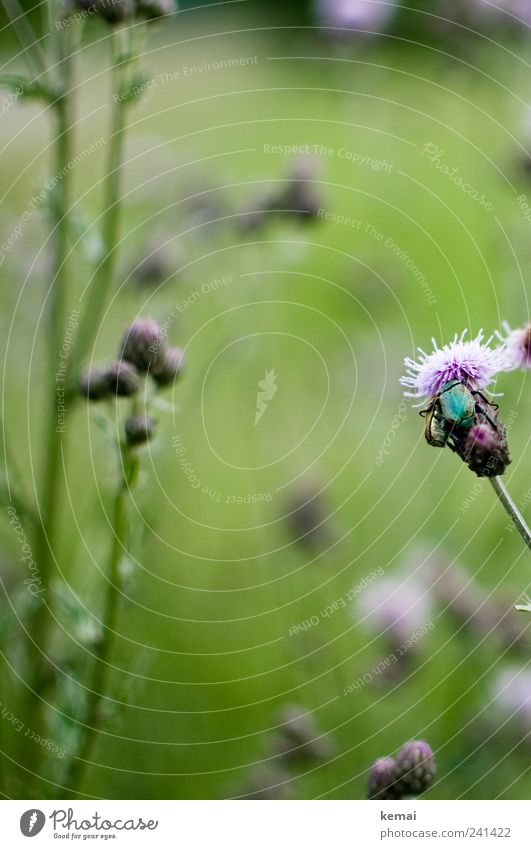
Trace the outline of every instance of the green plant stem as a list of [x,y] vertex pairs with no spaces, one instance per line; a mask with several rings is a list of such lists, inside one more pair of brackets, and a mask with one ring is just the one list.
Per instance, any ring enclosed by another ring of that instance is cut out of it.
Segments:
[[0,507],[7,509],[12,506],[19,516],[29,522],[33,532],[38,526],[40,519],[34,506],[26,496],[21,483],[21,475],[14,461],[14,452],[8,443],[4,421],[0,417],[0,463],[2,467],[0,474]]
[[505,509],[529,549],[531,549],[531,531],[517,507],[508,492],[502,480],[498,477],[491,477],[489,479],[493,488]]
[[87,302],[80,318],[77,340],[71,355],[70,362],[68,387],[69,399],[73,401],[80,369],[97,332],[107,301],[108,293],[112,284],[117,255],[116,244],[119,230],[120,212],[121,170],[128,104],[119,95],[127,85],[127,75],[133,59],[131,49],[122,50],[122,37],[128,33],[118,31],[112,33],[113,56],[112,75],[113,104],[109,145],[109,155],[104,186],[104,208],[102,218],[101,234],[102,240],[101,257],[91,283]]
[[135,451],[124,444],[120,450],[121,466],[121,479],[115,497],[112,524],[113,537],[107,571],[107,586],[102,621],[103,631],[95,655],[91,678],[88,687],[87,701],[82,717],[78,720],[81,727],[81,736],[77,751],[70,759],[66,772],[65,785],[70,792],[79,792],[88,768],[94,746],[101,713],[101,708],[108,686],[109,675],[112,669],[110,663],[116,636],[116,627],[121,590],[121,579],[120,562],[126,547],[128,529],[127,522],[127,498],[137,476],[138,460]]
[[33,530],[38,527],[40,520],[33,509],[20,493],[19,491],[14,489],[12,485],[8,485],[6,481],[0,481],[0,507],[4,509],[13,508],[19,516],[29,522]]
[[[55,563],[61,477],[62,433],[58,431],[58,400],[56,376],[64,334],[65,304],[68,286],[68,266],[69,234],[68,217],[71,195],[70,169],[64,167],[71,161],[72,141],[72,124],[70,111],[71,71],[71,57],[63,45],[56,58],[61,70],[61,91],[52,105],[56,126],[54,169],[61,177],[57,184],[51,206],[54,225],[54,275],[51,288],[48,319],[50,347],[49,356],[50,372],[47,379],[44,421],[44,465],[39,495],[39,518],[34,537],[34,557],[45,593],[33,610],[28,621],[28,630],[30,641],[30,657],[34,658],[27,681],[29,691],[28,715],[38,713],[39,699],[46,677],[46,656],[51,618],[44,599],[49,592]],[[32,761],[33,772],[37,771]]]

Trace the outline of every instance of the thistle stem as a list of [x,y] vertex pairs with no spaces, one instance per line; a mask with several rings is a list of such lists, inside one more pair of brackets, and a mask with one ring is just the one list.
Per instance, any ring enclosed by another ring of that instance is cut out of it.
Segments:
[[101,230],[102,244],[100,261],[94,273],[90,288],[87,302],[80,320],[77,342],[72,353],[69,371],[70,375],[68,390],[73,400],[80,367],[92,344],[107,302],[107,294],[112,284],[117,254],[116,247],[119,225],[121,178],[121,170],[126,124],[127,102],[120,96],[127,83],[127,74],[133,59],[131,47],[123,49],[123,36],[129,37],[129,31],[118,31],[111,33],[113,54],[112,77],[113,105],[109,143],[109,156],[104,186],[104,205]]
[[3,0],[3,4],[8,16],[12,28],[16,34],[23,50],[29,66],[38,76],[47,76],[48,70],[46,59],[41,49],[39,41],[32,28],[28,18],[17,0]]
[[[68,216],[71,194],[70,170],[67,166],[71,159],[72,143],[72,124],[70,112],[70,94],[72,87],[69,41],[65,35],[65,43],[58,44],[56,60],[61,76],[61,89],[52,105],[56,124],[55,156],[54,161],[55,174],[62,176],[57,182],[51,205],[51,211],[54,223],[54,274],[49,297],[49,329],[50,349],[49,356],[50,370],[46,384],[46,401],[43,469],[38,508],[39,519],[36,529],[34,543],[34,555],[45,592],[49,591],[56,551],[57,523],[60,513],[59,501],[61,477],[62,434],[58,426],[58,398],[56,376],[64,334],[65,306],[68,283],[67,259],[69,247],[69,233]],[[27,682],[29,690],[29,712],[34,713],[44,679],[50,620],[46,604],[41,599],[29,619],[28,630],[32,644],[31,655],[35,654],[33,646],[43,653],[32,663],[32,673]]]
[[52,350],[50,359],[51,369],[46,427],[46,440],[45,467],[41,500],[42,520],[42,531],[39,542],[38,551],[40,568],[44,584],[47,585],[54,554],[55,528],[59,511],[57,503],[61,464],[61,433],[58,427],[58,414],[56,375],[64,334],[65,306],[65,298],[68,284],[66,259],[68,251],[68,216],[70,193],[69,168],[64,169],[71,157],[70,125],[66,89],[55,105],[57,120],[57,140],[56,157],[57,173],[64,171],[64,175],[58,184],[57,195],[53,203],[53,211],[55,222],[55,272],[51,293],[50,316],[49,321]]
[[112,669],[110,662],[116,638],[116,627],[120,597],[122,592],[121,584],[120,561],[123,553],[126,549],[127,527],[127,498],[137,474],[138,462],[135,452],[125,444],[120,449],[121,467],[121,478],[115,497],[112,524],[113,537],[107,571],[107,585],[102,622],[103,630],[96,652],[90,681],[88,685],[88,697],[82,716],[77,720],[81,727],[81,736],[77,751],[71,758],[66,771],[65,786],[72,792],[80,791],[96,740],[97,727],[101,719],[101,708],[108,686],[109,675]]
[[0,462],[2,466],[3,476],[0,477],[0,507],[7,508],[12,507],[17,513],[31,524],[32,531],[36,529],[40,520],[36,511],[26,496],[21,483],[21,476],[19,470],[14,462],[14,453],[11,447],[7,442],[6,430],[4,421],[0,417]]
[[502,480],[498,477],[492,477],[488,479],[501,502],[527,546],[531,550],[531,531],[511,497]]

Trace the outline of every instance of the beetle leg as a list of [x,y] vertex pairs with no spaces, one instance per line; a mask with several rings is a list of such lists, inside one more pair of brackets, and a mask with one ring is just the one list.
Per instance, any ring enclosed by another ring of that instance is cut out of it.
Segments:
[[494,409],[497,410],[499,409],[499,405],[490,401],[486,397],[482,392],[478,390],[474,390],[471,394],[475,396],[479,396],[484,402]]
[[478,404],[476,404],[476,412],[480,412],[485,418],[497,433],[499,429],[497,423],[492,419],[487,411]]
[[426,409],[419,411],[419,416],[424,417],[433,410],[434,406],[435,406],[435,402],[432,402]]
[[454,453],[458,453],[457,450],[455,443],[455,437],[450,433],[447,438],[446,444]]

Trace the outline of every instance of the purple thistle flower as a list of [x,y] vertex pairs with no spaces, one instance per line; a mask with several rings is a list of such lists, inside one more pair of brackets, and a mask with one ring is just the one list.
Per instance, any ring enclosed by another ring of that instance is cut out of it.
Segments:
[[448,381],[455,379],[462,381],[471,389],[481,390],[487,387],[492,381],[497,372],[509,370],[511,366],[505,347],[491,348],[492,336],[485,341],[482,329],[474,339],[465,340],[466,330],[460,336],[456,333],[452,342],[439,348],[436,342],[432,339],[434,349],[429,355],[419,348],[420,356],[417,361],[409,357],[404,360],[408,373],[400,379],[400,383],[408,389],[404,393],[405,397],[419,400],[419,405],[425,400],[437,395]]
[[524,326],[513,331],[506,321],[503,325],[506,335],[505,339],[499,332],[497,335],[504,345],[511,364],[514,369],[519,368],[524,369],[531,368],[531,321]]

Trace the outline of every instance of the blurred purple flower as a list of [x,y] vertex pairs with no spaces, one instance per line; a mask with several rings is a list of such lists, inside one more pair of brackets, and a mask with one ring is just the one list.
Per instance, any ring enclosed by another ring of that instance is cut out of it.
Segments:
[[368,777],[367,788],[367,799],[394,800],[400,798],[399,791],[396,783],[397,779],[396,764],[393,758],[389,757],[379,758],[379,759],[372,764]]
[[357,600],[357,607],[361,614],[367,617],[372,627],[381,631],[389,631],[389,636],[394,640],[401,642],[408,639],[419,627],[426,625],[429,619],[431,610],[431,600],[420,584],[405,576],[383,578],[366,588]]
[[524,326],[513,331],[507,322],[503,322],[503,327],[506,334],[505,338],[501,334],[497,334],[506,347],[508,357],[511,363],[513,368],[531,368],[531,321]]
[[493,683],[491,690],[495,711],[509,721],[513,718],[522,722],[526,727],[531,725],[531,669],[512,665],[504,668],[499,671]]
[[379,32],[386,28],[393,16],[396,6],[395,0],[316,0],[315,5],[316,16],[323,26],[343,28],[366,32]]
[[439,0],[433,10],[434,18],[431,24],[444,29],[448,21],[453,21],[465,27],[480,31],[493,27],[506,26],[513,26],[528,27],[531,23],[531,5],[528,0]]
[[469,0],[471,14],[473,14],[478,18],[478,22],[488,24],[495,23],[518,24],[531,25],[531,5],[529,0]]

